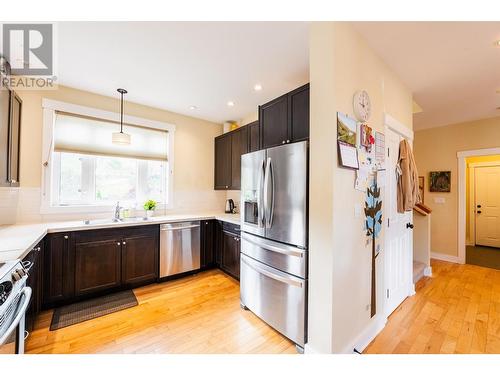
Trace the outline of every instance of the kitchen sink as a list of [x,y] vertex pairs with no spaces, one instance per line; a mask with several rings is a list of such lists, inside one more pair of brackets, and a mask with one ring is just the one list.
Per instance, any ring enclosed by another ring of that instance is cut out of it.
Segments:
[[100,219],[88,220],[84,220],[84,224],[86,225],[90,225],[109,224],[116,223],[137,222],[142,221],[145,219],[142,217],[128,217],[130,218],[114,219],[115,218],[107,219]]

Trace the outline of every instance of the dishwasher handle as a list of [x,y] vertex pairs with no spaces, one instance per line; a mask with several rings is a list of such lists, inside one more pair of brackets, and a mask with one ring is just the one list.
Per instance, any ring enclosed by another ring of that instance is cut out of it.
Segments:
[[162,225],[160,228],[160,231],[169,231],[180,230],[196,228],[200,227],[200,225],[198,224],[194,224],[190,225],[174,226],[166,226]]

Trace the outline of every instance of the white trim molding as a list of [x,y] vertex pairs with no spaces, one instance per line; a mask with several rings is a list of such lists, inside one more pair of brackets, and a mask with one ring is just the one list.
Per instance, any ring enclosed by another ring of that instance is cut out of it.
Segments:
[[466,214],[467,210],[466,203],[466,172],[467,168],[466,163],[466,158],[469,157],[495,155],[500,155],[500,148],[490,148],[486,149],[480,149],[457,152],[458,166],[458,245],[458,259],[457,263],[465,264],[466,248]]
[[369,345],[384,328],[387,322],[387,318],[384,317],[382,313],[380,316],[377,316],[373,319],[370,322],[367,326],[356,339],[352,341],[350,345],[346,346],[339,354],[355,354],[355,350],[362,353],[365,348]]
[[390,128],[405,138],[410,142],[411,144],[414,138],[414,132],[409,128],[400,122],[390,115],[386,113],[384,113],[384,124],[385,126]]
[[448,262],[457,263],[461,263],[459,257],[441,253],[437,252],[431,252],[431,259],[434,259]]
[[424,269],[424,276],[429,277],[433,276],[432,275],[432,267],[430,266],[426,266]]

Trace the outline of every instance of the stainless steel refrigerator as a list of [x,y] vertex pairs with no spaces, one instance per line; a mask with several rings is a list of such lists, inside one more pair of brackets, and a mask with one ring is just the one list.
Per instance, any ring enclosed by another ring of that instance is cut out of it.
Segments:
[[298,142],[258,151],[243,155],[241,161],[241,264],[240,289],[242,306],[249,309],[274,328],[303,348],[306,341],[307,271],[307,242],[308,212],[307,208],[308,190],[308,142]]

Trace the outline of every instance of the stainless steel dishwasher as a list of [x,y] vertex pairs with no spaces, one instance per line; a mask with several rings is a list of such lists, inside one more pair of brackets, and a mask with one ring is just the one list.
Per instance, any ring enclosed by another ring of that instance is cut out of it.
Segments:
[[200,269],[200,221],[192,221],[190,222],[184,222],[165,224],[160,225],[160,277],[170,276],[193,270]]

